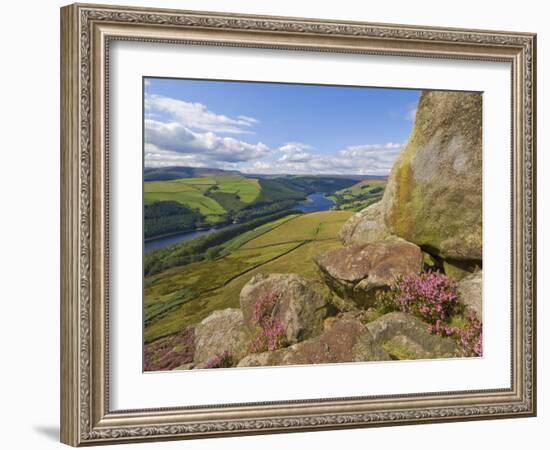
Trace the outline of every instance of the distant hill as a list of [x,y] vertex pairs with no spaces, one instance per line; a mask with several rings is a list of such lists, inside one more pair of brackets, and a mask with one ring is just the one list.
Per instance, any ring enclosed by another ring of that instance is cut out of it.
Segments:
[[240,175],[240,171],[230,170],[226,170],[211,168],[203,168],[180,166],[170,166],[168,167],[160,167],[156,168],[148,167],[144,168],[144,181],[165,181],[184,178],[205,176],[212,175]]
[[379,201],[383,195],[387,180],[378,178],[368,178],[357,183],[350,187],[339,190],[329,196],[335,203],[333,209],[338,210],[359,211]]
[[[158,168],[144,168],[144,234],[146,239],[208,227],[247,222],[263,217],[291,209],[310,194],[320,192],[335,196],[344,189],[349,189],[358,183],[358,177],[297,175],[257,176],[245,175],[237,171],[179,166]],[[338,196],[345,204],[350,202],[342,196]],[[365,196],[367,192],[360,192],[361,196]]]
[[299,175],[277,174],[246,174],[236,170],[227,170],[215,168],[180,166],[169,166],[165,167],[144,167],[144,181],[165,181],[183,178],[206,176],[210,175],[214,176],[219,175],[239,175],[252,178],[275,179],[285,179],[289,180],[296,179],[310,179],[310,183],[314,185],[321,179],[335,179],[361,181],[367,179],[387,179],[387,176],[371,175],[359,175],[355,174],[345,175],[332,174],[324,175]]

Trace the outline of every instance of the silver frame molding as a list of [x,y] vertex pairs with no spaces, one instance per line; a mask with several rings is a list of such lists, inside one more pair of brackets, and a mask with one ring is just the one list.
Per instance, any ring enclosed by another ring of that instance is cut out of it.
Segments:
[[[528,33],[441,28],[218,13],[75,4],[61,8],[61,441],[74,446],[143,441],[302,431],[536,416],[536,292],[535,129],[536,35]],[[507,61],[512,66],[512,186],[512,332],[511,385],[509,389],[309,400],[147,410],[113,411],[109,408],[108,347],[108,185],[108,80],[109,46],[113,40],[122,40],[332,52],[478,60]]]

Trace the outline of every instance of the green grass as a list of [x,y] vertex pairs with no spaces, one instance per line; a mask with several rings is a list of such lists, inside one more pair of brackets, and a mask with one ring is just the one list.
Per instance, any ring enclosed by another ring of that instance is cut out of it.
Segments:
[[267,223],[247,232],[244,233],[224,243],[224,249],[226,252],[230,252],[239,248],[245,245],[250,241],[255,239],[264,234],[278,227],[286,222],[299,216],[300,215],[289,215],[277,220]]
[[260,185],[257,179],[248,178],[241,176],[220,176],[185,178],[167,181],[144,182],[144,198],[146,204],[162,201],[175,201],[190,208],[196,209],[212,223],[219,221],[228,210],[237,210],[254,201],[260,193]]
[[293,249],[297,243],[275,245],[266,250],[239,250],[226,257],[213,261],[204,261],[186,266],[180,269],[172,269],[155,276],[151,283],[145,290],[145,305],[146,311],[156,307],[157,303],[170,304],[163,310],[169,310],[173,305],[173,293],[185,290],[190,290],[194,292],[193,301],[187,301],[174,311],[146,324],[145,333],[145,340],[149,341],[159,336],[175,332],[191,324],[198,322],[215,310],[230,307],[236,307],[238,303],[238,294],[236,299],[227,298],[220,304],[211,302],[205,303],[213,290],[222,289],[227,283],[264,263]]
[[[226,211],[220,204],[213,199],[204,195],[202,192],[191,187],[183,185],[179,191],[164,192],[156,191],[150,191],[146,190],[144,196],[145,203],[148,204],[160,201],[175,201],[188,207],[194,209],[198,209],[200,213],[206,216],[211,215],[223,215]],[[153,183],[170,183],[168,182],[150,182]],[[150,186],[146,186],[146,189],[150,189]]]
[[345,211],[358,211],[378,201],[382,198],[384,190],[387,181],[383,179],[368,179],[357,183],[350,187],[337,191],[332,195],[328,196],[336,203],[333,209]]
[[301,215],[295,219],[284,224],[270,232],[248,242],[242,247],[247,248],[259,248],[271,245],[274,242],[292,242],[316,239],[336,239],[337,232],[342,225],[351,215],[350,213],[337,211],[325,211]]
[[248,178],[237,176],[226,176],[222,177],[215,177],[220,192],[236,194],[242,203],[251,203],[257,198],[260,192],[260,185],[257,179]]
[[363,193],[372,191],[373,188],[381,187],[385,187],[386,183],[386,180],[380,179],[368,179],[360,182],[348,188],[337,191],[337,193],[341,193],[350,195],[355,196]]
[[239,294],[243,286],[257,273],[295,273],[310,277],[318,277],[317,268],[312,259],[315,254],[342,246],[336,237],[337,231],[350,216],[351,212],[333,211],[285,217],[260,226],[228,241],[227,246],[232,252],[225,256],[211,261],[204,261],[170,269],[145,279],[145,309],[146,313],[145,340],[147,342],[179,331],[190,325],[196,324],[216,310],[231,307],[239,307]]

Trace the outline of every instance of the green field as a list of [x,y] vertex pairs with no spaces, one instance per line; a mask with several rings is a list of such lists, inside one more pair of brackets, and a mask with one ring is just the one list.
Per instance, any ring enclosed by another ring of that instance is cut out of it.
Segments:
[[310,193],[321,192],[334,195],[339,190],[352,187],[358,180],[340,177],[326,176],[306,176],[248,177],[235,172],[224,171],[219,169],[204,169],[185,167],[170,167],[162,169],[146,169],[144,187],[145,212],[144,217],[146,239],[190,231],[215,225],[240,224],[281,212],[290,210],[299,202],[305,200]]
[[144,199],[146,204],[163,201],[175,201],[192,209],[196,209],[211,223],[217,223],[228,210],[236,210],[254,201],[260,193],[259,180],[236,175],[234,176],[222,175],[179,179],[167,181],[149,181],[144,183]]
[[175,267],[145,278],[144,312],[145,322],[145,342],[149,342],[163,336],[177,332],[190,325],[197,323],[216,310],[231,307],[239,307],[239,292],[253,275],[259,272],[295,273],[317,278],[317,270],[312,258],[317,253],[342,246],[336,238],[338,230],[353,213],[346,211],[325,211],[308,214],[287,216],[260,226],[236,237],[225,243],[223,247],[230,251],[228,255],[212,260],[198,262],[179,267]]
[[368,179],[359,182],[350,187],[342,189],[329,196],[335,203],[333,209],[337,210],[354,211],[359,211],[376,202],[382,198],[386,183],[386,179]]

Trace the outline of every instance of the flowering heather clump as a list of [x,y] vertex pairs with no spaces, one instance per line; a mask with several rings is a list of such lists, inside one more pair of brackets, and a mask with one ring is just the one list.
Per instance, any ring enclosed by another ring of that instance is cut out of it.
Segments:
[[278,299],[278,295],[274,294],[268,294],[258,299],[253,306],[252,317],[252,322],[259,327],[259,329],[252,344],[251,351],[254,353],[259,353],[267,351],[273,351],[286,346],[284,327],[279,319],[272,317],[273,310]]
[[279,296],[275,294],[271,293],[259,298],[253,305],[252,318],[253,323],[259,326],[261,326],[262,321],[270,317],[272,313]]
[[170,370],[182,365],[193,361],[195,348],[194,335],[194,328],[190,327],[178,333],[158,340],[149,344],[146,344],[144,350],[144,370],[149,371]]
[[471,312],[468,317],[468,326],[463,330],[459,334],[461,346],[464,352],[464,356],[482,356],[483,352],[482,341],[482,324],[474,312]]
[[458,292],[456,282],[445,275],[437,272],[428,272],[417,275],[410,275],[398,279],[390,289],[390,296],[395,304],[396,308],[404,312],[412,314],[421,318],[429,323],[434,324],[438,321],[444,321],[449,318],[452,314],[458,311],[460,306]]
[[482,324],[474,312],[470,312],[466,318],[466,323],[463,327],[452,326],[449,322],[452,315],[463,312],[464,305],[460,301],[456,282],[445,275],[437,272],[428,272],[417,275],[411,275],[397,279],[388,291],[377,294],[376,307],[382,313],[398,310],[417,316],[429,323],[428,332],[444,337],[451,337],[457,340],[460,348],[461,356],[482,356]]
[[265,318],[262,322],[260,331],[256,335],[251,350],[254,353],[261,353],[267,351],[273,351],[285,346],[285,339],[283,326],[279,320],[274,318]]
[[233,363],[231,354],[227,351],[225,351],[213,357],[207,361],[203,368],[207,369],[216,368],[227,368],[232,367]]
[[461,356],[482,356],[482,324],[477,317],[476,312],[471,311],[466,318],[466,325],[463,327],[459,327],[451,326],[441,321],[437,321],[435,325],[431,325],[427,328],[429,332],[442,336],[447,336],[452,337],[458,340],[461,352]]

